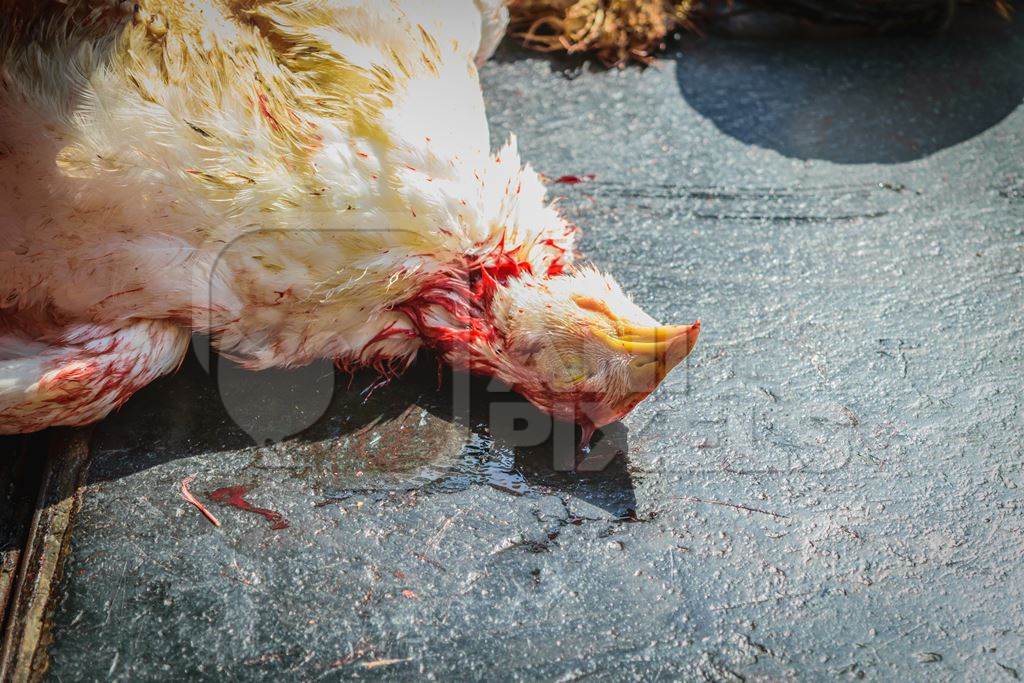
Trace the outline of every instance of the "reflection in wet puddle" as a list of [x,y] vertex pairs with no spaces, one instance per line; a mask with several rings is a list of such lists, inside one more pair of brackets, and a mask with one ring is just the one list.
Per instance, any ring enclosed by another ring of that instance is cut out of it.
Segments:
[[460,455],[452,460],[431,463],[404,475],[396,473],[378,472],[362,474],[359,486],[337,486],[324,489],[327,500],[344,500],[359,494],[380,497],[399,491],[403,492],[416,491],[427,493],[436,492],[440,493],[461,491],[476,485],[486,485],[517,495],[525,495],[538,492],[536,486],[531,486],[517,466],[515,450],[510,447],[496,445],[493,438],[484,434],[470,433]]
[[[380,502],[424,495],[457,493],[478,487],[488,487],[518,497],[536,498],[557,496],[602,509],[621,521],[638,521],[633,480],[624,457],[616,458],[606,470],[598,472],[563,472],[554,470],[551,444],[544,444],[530,448],[518,448],[491,434],[487,425],[478,423],[472,432],[462,431],[462,446],[454,456],[440,455],[433,461],[403,472],[359,471],[315,488],[321,498],[317,506],[340,504],[347,507],[350,500],[358,507],[368,502]],[[610,444],[621,443],[625,438],[625,430],[621,429],[618,438],[610,437]]]
[[531,486],[516,465],[516,455],[513,448],[496,446],[492,437],[473,433],[457,461],[439,478],[433,481],[439,490],[462,490],[474,484],[484,484],[518,495],[523,495],[531,492]]
[[[632,485],[622,457],[606,471],[557,472],[552,436],[539,445],[528,447],[514,445],[521,433],[492,432],[492,412],[487,401],[472,402],[470,415],[455,416],[445,393],[433,388],[417,390],[414,397],[403,384],[403,396],[380,396],[367,403],[348,400],[347,394],[337,398],[338,405],[314,426],[283,442],[255,448],[249,469],[282,472],[301,481],[325,505],[357,497],[378,500],[405,493],[452,493],[483,485],[516,496],[542,496],[557,491],[607,495],[631,491]],[[612,454],[627,452],[624,428],[605,430],[596,441],[611,444]],[[488,396],[499,404],[523,400],[512,394],[496,394],[488,388]],[[551,420],[538,412],[532,419]]]

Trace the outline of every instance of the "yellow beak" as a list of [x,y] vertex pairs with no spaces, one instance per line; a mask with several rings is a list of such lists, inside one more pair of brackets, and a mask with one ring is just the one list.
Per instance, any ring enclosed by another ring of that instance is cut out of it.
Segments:
[[612,349],[632,356],[630,363],[635,369],[645,374],[653,374],[654,381],[660,381],[671,369],[688,356],[695,346],[700,332],[700,320],[690,325],[640,327],[619,323],[614,337],[600,330],[595,330],[596,337]]

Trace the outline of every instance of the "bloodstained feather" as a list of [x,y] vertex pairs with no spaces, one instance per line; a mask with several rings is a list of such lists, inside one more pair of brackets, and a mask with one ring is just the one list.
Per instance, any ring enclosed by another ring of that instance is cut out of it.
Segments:
[[211,500],[229,505],[245,511],[261,515],[271,523],[271,529],[276,530],[288,528],[290,525],[280,512],[254,506],[245,500],[244,496],[250,489],[245,486],[232,486],[219,488],[208,495]]

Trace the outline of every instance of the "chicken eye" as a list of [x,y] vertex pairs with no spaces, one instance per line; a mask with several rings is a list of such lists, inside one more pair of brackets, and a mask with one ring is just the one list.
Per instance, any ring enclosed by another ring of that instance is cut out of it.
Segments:
[[568,388],[583,381],[589,376],[590,372],[584,360],[579,354],[565,351],[558,351],[557,356],[560,363],[559,380],[560,388]]

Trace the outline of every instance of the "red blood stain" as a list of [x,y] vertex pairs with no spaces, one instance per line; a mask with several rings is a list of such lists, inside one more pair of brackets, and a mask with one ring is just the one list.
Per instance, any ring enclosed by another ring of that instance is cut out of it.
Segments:
[[571,175],[564,175],[555,180],[556,183],[573,185],[582,183],[588,181],[594,180],[597,177],[593,174],[587,174],[583,176]]
[[254,506],[244,499],[244,495],[250,490],[246,486],[232,486],[217,489],[208,495],[211,500],[229,505],[245,511],[261,515],[271,523],[271,529],[278,530],[288,528],[290,525],[280,512]]

